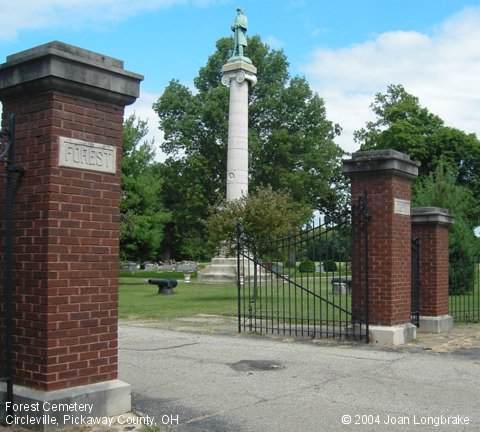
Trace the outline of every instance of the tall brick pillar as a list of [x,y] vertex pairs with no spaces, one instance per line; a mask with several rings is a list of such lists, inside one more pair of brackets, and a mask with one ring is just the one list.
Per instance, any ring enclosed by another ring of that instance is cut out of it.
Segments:
[[419,331],[438,333],[450,330],[453,326],[453,319],[448,313],[449,263],[449,254],[448,243],[449,227],[454,221],[446,209],[434,207],[420,207],[412,209],[412,238],[419,238],[420,280],[420,314]]
[[[351,179],[352,203],[356,203],[359,197],[367,195],[369,219],[368,229],[368,315],[370,326],[370,340],[375,343],[388,344],[402,344],[415,337],[415,326],[410,324],[411,294],[411,227],[410,208],[412,180],[418,175],[418,164],[402,153],[392,150],[378,150],[353,153],[352,159],[344,161],[343,173]],[[356,229],[354,235],[352,264],[353,278],[352,311],[365,304],[367,295],[362,283],[365,279],[364,248],[357,248],[358,244],[363,244],[364,236],[362,230]]]
[[[14,270],[15,288],[14,335],[14,392],[16,401],[88,401],[93,403],[93,415],[112,415],[130,410],[130,386],[118,380],[117,331],[120,171],[124,106],[133,103],[139,95],[139,86],[142,76],[124,70],[122,61],[59,42],[52,42],[7,57],[6,63],[0,65],[0,99],[3,105],[3,127],[9,113],[16,113],[16,165],[26,170],[17,192],[14,216],[15,222]],[[0,177],[0,189],[5,187]]]

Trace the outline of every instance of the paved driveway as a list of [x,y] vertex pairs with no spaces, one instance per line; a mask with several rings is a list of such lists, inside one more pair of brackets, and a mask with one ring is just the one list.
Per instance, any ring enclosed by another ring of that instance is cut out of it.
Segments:
[[[480,349],[474,348],[441,353],[411,348],[403,350],[381,350],[362,345],[338,345],[291,342],[258,337],[208,335],[122,324],[120,328],[120,378],[132,384],[135,409],[156,418],[158,424],[177,414],[180,424],[173,431],[243,431],[274,432],[321,431],[480,431]],[[470,425],[433,425],[442,422],[467,422],[467,416]],[[342,415],[347,423],[351,418],[352,424],[342,425]]]

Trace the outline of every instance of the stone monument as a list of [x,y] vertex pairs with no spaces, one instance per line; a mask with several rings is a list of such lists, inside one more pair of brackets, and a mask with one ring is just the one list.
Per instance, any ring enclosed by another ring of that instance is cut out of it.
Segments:
[[[248,25],[248,20],[241,9],[237,9],[237,15],[231,28],[234,33],[234,47],[231,56],[222,68],[222,83],[230,89],[228,135],[226,201],[234,201],[248,194],[248,103],[249,87],[256,84],[256,68],[245,54],[247,43],[246,33]],[[205,282],[232,282],[236,280],[237,267],[236,258],[216,257],[212,259],[212,263],[199,273],[199,279]]]
[[227,188],[226,197],[227,201],[232,201],[248,195],[248,103],[249,85],[254,86],[257,80],[256,75],[257,70],[250,59],[244,55],[244,49],[247,45],[246,33],[247,27],[247,19],[241,10],[237,8],[237,16],[232,26],[234,34],[234,47],[232,55],[222,69],[222,83],[230,89],[228,139],[227,168]]

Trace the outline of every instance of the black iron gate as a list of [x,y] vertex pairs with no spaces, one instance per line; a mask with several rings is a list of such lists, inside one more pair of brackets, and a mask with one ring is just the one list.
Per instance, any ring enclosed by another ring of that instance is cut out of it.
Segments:
[[412,239],[411,250],[411,323],[419,327],[420,305],[420,243],[418,238]]
[[[344,338],[368,341],[368,277],[366,273],[368,241],[368,213],[366,196],[358,201],[346,215],[304,230],[297,234],[283,238],[260,240],[250,237],[238,226],[237,245],[238,331],[265,334],[276,334],[316,338]],[[363,245],[355,247],[357,264],[366,275],[362,278],[352,278],[352,236]],[[352,315],[352,294],[360,291],[363,299],[360,313],[357,305]],[[355,224],[351,225],[353,212]]]

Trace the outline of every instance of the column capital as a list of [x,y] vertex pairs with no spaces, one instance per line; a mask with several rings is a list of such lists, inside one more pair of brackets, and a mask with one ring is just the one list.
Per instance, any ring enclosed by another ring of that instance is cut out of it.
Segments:
[[50,90],[54,90],[69,94],[87,97],[100,102],[113,103],[120,105],[128,105],[134,102],[139,96],[139,86],[144,76],[124,70],[123,62],[117,59],[57,41],[55,41],[8,56],[5,63],[0,64],[0,99],[14,97],[23,93],[37,93]]
[[382,173],[387,173],[412,179],[418,176],[418,168],[421,163],[411,160],[409,155],[390,149],[384,150],[377,150],[361,151],[353,153],[351,159],[347,159],[343,161],[343,173],[349,177],[356,174],[371,173],[375,172]]
[[231,62],[227,62],[222,68],[222,84],[228,87],[230,86],[231,80],[236,80],[240,84],[246,80],[253,86],[256,84],[257,80],[256,74],[258,69],[252,64],[248,63],[242,60],[236,60]]

